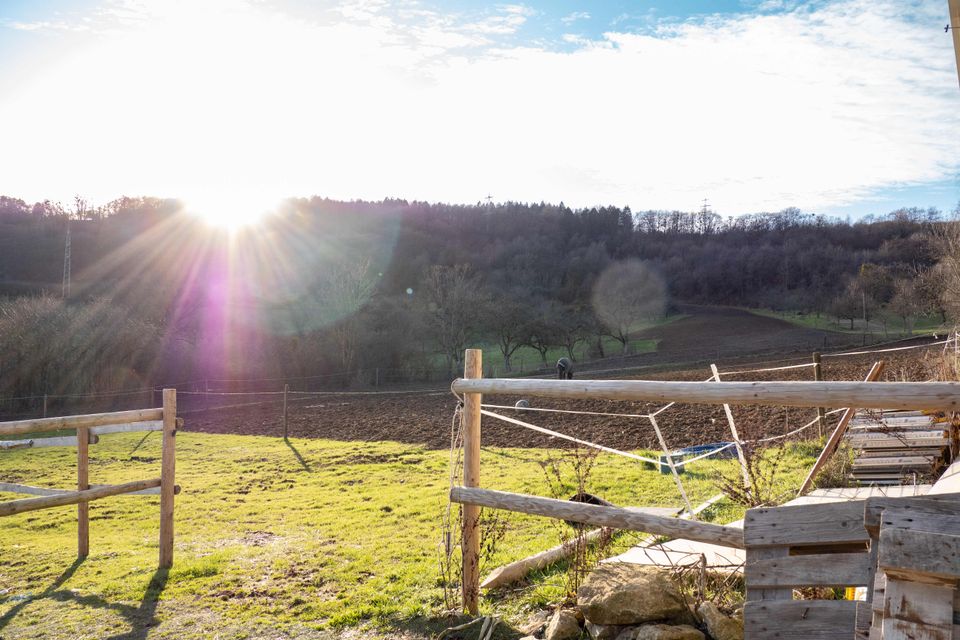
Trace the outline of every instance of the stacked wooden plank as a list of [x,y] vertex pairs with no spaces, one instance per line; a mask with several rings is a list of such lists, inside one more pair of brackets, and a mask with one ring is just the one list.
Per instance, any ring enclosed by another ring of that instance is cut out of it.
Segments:
[[846,443],[856,452],[851,476],[863,484],[900,484],[906,481],[915,481],[935,475],[949,459],[952,448],[952,436],[954,430],[950,419],[941,413],[917,411],[899,411],[859,410],[852,420],[845,438]]
[[[744,522],[746,601],[744,608],[745,640],[868,640],[960,640],[960,600],[957,596],[960,568],[960,493],[945,493],[914,498],[873,497],[860,501],[750,509]],[[866,601],[834,600],[836,587],[866,587]],[[814,586],[814,591],[804,594],[796,590]]]
[[866,501],[864,525],[871,538],[872,555],[876,558],[875,583],[872,595],[871,622],[867,637],[871,640],[954,640],[960,637],[960,595],[956,589],[960,580],[960,494],[941,494],[925,498],[903,499],[872,498]]

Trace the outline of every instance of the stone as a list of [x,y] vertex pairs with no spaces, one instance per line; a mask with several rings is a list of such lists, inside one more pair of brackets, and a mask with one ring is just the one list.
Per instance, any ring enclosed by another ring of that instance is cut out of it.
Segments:
[[715,640],[743,640],[744,636],[744,627],[742,619],[738,619],[729,617],[720,612],[714,603],[705,600],[699,607],[698,612],[703,620],[711,637]]
[[549,611],[541,610],[531,615],[526,622],[521,625],[518,630],[522,633],[530,635],[536,635],[541,632],[551,619],[551,614]]
[[612,640],[617,637],[624,628],[622,625],[606,625],[596,624],[586,620],[585,624],[585,628],[590,636],[594,640]]
[[544,636],[544,640],[571,640],[580,636],[580,627],[575,614],[571,611],[562,609],[558,609],[553,616],[547,626]]
[[625,563],[604,563],[591,572],[578,590],[578,607],[588,621],[601,625],[633,625],[644,622],[665,620],[685,613],[686,609],[679,593],[665,573],[656,568]]
[[705,640],[704,634],[695,628],[689,625],[646,624],[635,628],[630,631],[630,635],[625,638],[620,637],[616,640]]

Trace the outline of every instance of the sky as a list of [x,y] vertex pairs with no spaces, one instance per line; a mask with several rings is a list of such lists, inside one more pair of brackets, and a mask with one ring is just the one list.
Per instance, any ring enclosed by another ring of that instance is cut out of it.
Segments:
[[960,88],[949,34],[946,0],[663,0],[650,2],[549,0],[507,3],[423,0],[0,0],[0,193],[31,201],[50,199],[70,203],[77,194],[98,205],[125,194],[181,198],[196,208],[217,208],[238,215],[271,207],[282,198],[316,195],[340,199],[404,199],[472,203],[483,200],[564,202],[569,206],[628,205],[635,209],[698,209],[705,200],[722,216],[797,207],[810,212],[853,217],[914,205],[952,211],[960,202]]

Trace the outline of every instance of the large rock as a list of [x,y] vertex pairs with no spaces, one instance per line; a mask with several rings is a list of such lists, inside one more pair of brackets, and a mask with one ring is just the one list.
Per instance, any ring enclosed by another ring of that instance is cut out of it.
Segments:
[[646,624],[621,633],[616,640],[705,640],[704,634],[690,625],[679,625],[675,626],[660,624]]
[[538,611],[530,616],[527,620],[518,630],[522,633],[534,636],[541,632],[551,619],[551,613],[548,611]]
[[624,628],[622,625],[607,625],[595,624],[589,621],[585,621],[585,628],[592,640],[612,640],[617,637]]
[[571,640],[580,636],[580,627],[576,615],[571,611],[562,609],[558,609],[547,626],[544,636],[544,640]]
[[578,591],[578,607],[587,620],[595,624],[606,625],[632,625],[645,622],[666,620],[684,613],[685,608],[680,595],[668,577],[657,568],[625,563],[607,563],[599,566],[588,576]]
[[711,602],[705,601],[699,607],[698,612],[703,620],[711,637],[715,640],[743,640],[744,636],[744,628],[742,619],[737,619],[726,616]]

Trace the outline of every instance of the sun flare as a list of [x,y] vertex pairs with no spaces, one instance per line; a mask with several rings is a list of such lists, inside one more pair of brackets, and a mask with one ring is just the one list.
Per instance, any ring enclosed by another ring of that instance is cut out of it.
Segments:
[[278,201],[266,197],[230,192],[207,192],[189,197],[186,201],[186,210],[192,214],[198,217],[210,226],[232,231],[255,225],[275,209]]

